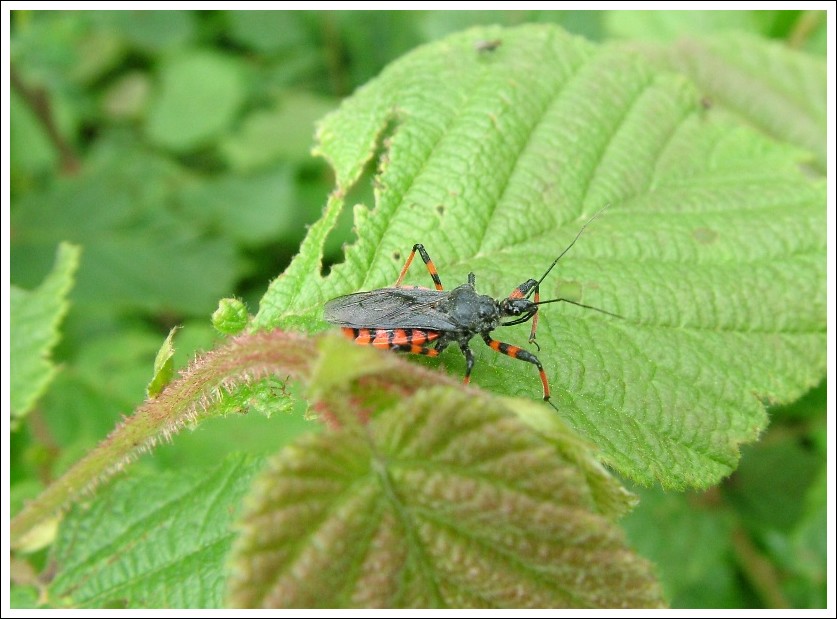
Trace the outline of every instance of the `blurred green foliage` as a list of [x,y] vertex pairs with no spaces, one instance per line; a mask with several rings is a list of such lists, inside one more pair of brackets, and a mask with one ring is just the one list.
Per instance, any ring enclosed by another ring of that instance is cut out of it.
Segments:
[[[69,241],[84,248],[62,337],[54,356],[62,368],[32,414],[11,438],[12,496],[16,507],[90,448],[143,399],[157,350],[171,326],[184,325],[175,342],[177,367],[218,338],[208,319],[222,297],[242,298],[252,314],[269,281],[283,271],[334,186],[330,169],[310,156],[315,122],[401,54],[423,43],[475,24],[551,21],[592,40],[629,39],[668,41],[687,34],[744,31],[825,57],[825,14],[796,11],[636,12],[400,11],[396,12],[162,11],[14,11],[11,16],[10,172],[11,212],[11,283],[26,289],[36,288],[51,269],[59,242]],[[797,404],[777,411],[764,441],[746,450],[739,471],[719,490],[700,497],[642,490],[640,507],[625,521],[629,536],[640,552],[655,562],[673,606],[825,606],[825,385]],[[283,424],[250,415],[211,422],[140,462],[140,468],[201,468],[217,463],[226,452],[271,453],[295,435],[310,429],[298,414]],[[340,261],[342,244],[352,239],[349,212],[329,237],[328,262]],[[32,588],[18,587],[12,591],[16,606],[34,604]],[[372,206],[370,182],[350,198]]]

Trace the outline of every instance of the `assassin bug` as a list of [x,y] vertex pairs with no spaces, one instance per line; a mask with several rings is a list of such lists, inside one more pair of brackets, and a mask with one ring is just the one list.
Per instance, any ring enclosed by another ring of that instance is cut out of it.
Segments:
[[[512,326],[532,320],[529,343],[537,346],[536,339],[539,306],[548,303],[565,302],[620,318],[617,314],[564,298],[540,301],[539,286],[559,261],[572,247],[585,229],[607,207],[603,207],[583,225],[573,240],[552,263],[540,279],[529,279],[517,287],[505,299],[497,299],[475,292],[475,273],[468,273],[468,282],[448,291],[444,289],[435,266],[422,244],[415,244],[393,287],[384,288],[337,297],[327,302],[324,308],[324,320],[341,327],[344,335],[359,344],[436,357],[452,342],[456,342],[466,359],[465,384],[469,383],[475,360],[468,342],[476,335],[480,335],[486,344],[495,351],[537,366],[543,388],[543,400],[550,401],[550,391],[547,376],[539,359],[527,350],[494,339],[488,334],[499,326]],[[435,285],[435,290],[401,285],[416,253],[420,255]]]

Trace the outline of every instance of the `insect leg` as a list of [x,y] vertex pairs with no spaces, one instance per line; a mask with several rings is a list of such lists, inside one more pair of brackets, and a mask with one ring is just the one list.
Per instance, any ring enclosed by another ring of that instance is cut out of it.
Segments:
[[[530,279],[525,282],[513,290],[509,297],[511,299],[517,299],[528,298],[530,292],[534,287],[534,303],[538,304],[540,300],[539,291],[539,281]],[[532,326],[529,339],[529,344],[535,344],[540,351],[540,348],[536,341],[536,332],[538,321],[538,314],[535,313],[532,320]]]
[[399,345],[394,347],[393,350],[406,353],[423,355],[433,357],[438,356],[439,352],[437,349],[426,346],[422,346],[417,344],[411,345]]
[[441,282],[435,266],[422,244],[415,244],[396,281],[393,287],[399,287],[413,259],[416,252],[418,252],[426,266],[434,283],[436,290],[443,290],[443,286]]
[[489,347],[498,352],[504,354],[513,358],[518,359],[534,364],[538,369],[543,387],[543,399],[548,401],[550,397],[550,390],[546,374],[541,363],[537,357],[528,351],[519,347],[498,341],[491,338],[487,333],[483,333],[482,336],[485,342]]
[[[532,320],[532,326],[529,339],[529,344],[535,344],[540,351],[540,348],[536,341],[536,330],[538,322],[538,313],[535,313]],[[536,284],[534,291],[534,303],[538,304],[540,300],[539,291],[539,285]]]
[[466,360],[466,369],[464,379],[464,384],[468,385],[470,381],[470,377],[474,364],[474,357],[472,352],[467,343],[468,342],[460,342],[459,346]]

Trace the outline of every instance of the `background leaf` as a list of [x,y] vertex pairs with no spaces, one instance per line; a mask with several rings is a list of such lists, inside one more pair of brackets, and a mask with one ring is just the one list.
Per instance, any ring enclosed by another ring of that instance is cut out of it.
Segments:
[[86,169],[77,176],[59,180],[40,191],[30,193],[20,200],[12,214],[16,237],[15,260],[12,265],[12,278],[22,284],[35,280],[44,270],[42,248],[66,238],[84,245],[85,251],[73,299],[88,312],[100,312],[104,305],[143,307],[151,311],[211,312],[220,296],[231,288],[234,252],[229,239],[203,233],[196,217],[178,212],[176,191],[184,180],[184,172],[171,162],[138,149],[130,149],[117,141],[103,144],[89,157]]
[[125,12],[127,11],[96,11],[91,18],[102,28],[116,32],[131,45],[145,51],[166,51],[179,48],[194,38],[196,31],[196,19],[194,13],[187,11],[168,10],[160,11],[149,10]]
[[[791,13],[787,11],[701,11],[673,10],[651,11],[617,10],[608,12],[604,17],[604,24],[609,33],[617,37],[645,40],[653,40],[670,41],[682,36],[708,35],[727,30],[732,30],[740,32],[758,31],[764,21],[774,19],[778,15]],[[759,13],[763,13],[764,17],[759,18]]]
[[638,47],[663,65],[683,72],[702,90],[707,105],[719,105],[767,134],[813,153],[818,171],[824,174],[826,165],[826,59],[788,48],[784,45],[741,32],[701,39],[683,39],[668,47]]
[[183,151],[202,146],[229,125],[235,117],[243,98],[243,89],[240,72],[234,62],[225,56],[207,51],[191,51],[165,60],[160,73],[161,87],[159,97],[151,106],[147,126],[148,136],[152,142],[177,151]]
[[36,290],[28,291],[12,286],[10,292],[10,318],[15,334],[10,351],[10,418],[15,421],[26,414],[44,392],[56,373],[56,369],[51,360],[51,353],[59,338],[59,326],[68,309],[67,296],[73,284],[81,252],[79,246],[63,243],[58,247],[54,268]]
[[254,169],[278,159],[283,159],[295,161],[306,160],[310,155],[316,121],[335,108],[335,102],[326,98],[291,92],[284,95],[271,108],[254,112],[245,118],[240,128],[221,144],[222,155],[232,168],[243,170]]
[[728,547],[735,521],[732,511],[713,504],[712,495],[701,495],[691,492],[679,495],[656,489],[638,489],[639,506],[621,522],[632,545],[644,556],[651,558],[657,567],[664,591],[673,608],[689,608],[697,605],[721,608],[750,607],[757,605],[753,596],[740,589],[738,575]]
[[[263,329],[278,325],[321,329],[320,306],[333,296],[392,284],[412,243],[422,241],[429,250],[448,289],[477,273],[477,290],[500,298],[528,277],[538,277],[594,212],[611,204],[541,287],[546,299],[571,293],[575,300],[624,315],[623,321],[574,307],[545,307],[539,325],[540,357],[552,382],[555,403],[572,426],[601,447],[604,461],[635,480],[675,487],[713,484],[736,468],[739,443],[753,441],[766,423],[763,401],[791,401],[816,383],[825,371],[824,185],[810,181],[796,167],[796,152],[703,109],[699,95],[688,83],[619,50],[594,47],[555,28],[526,26],[516,29],[476,29],[410,53],[345,102],[319,129],[320,150],[335,169],[338,187],[322,219],[311,230],[296,261],[270,286],[254,323]],[[326,279],[315,276],[325,236],[337,217],[343,195],[359,176],[381,142],[375,206],[355,207],[356,241]],[[519,362],[479,348],[473,381],[497,392],[534,397],[538,390],[536,374]],[[478,40],[501,39],[502,46],[488,57],[474,48]],[[452,350],[443,360],[461,373],[462,359]],[[408,282],[426,285],[427,275],[413,271]],[[501,337],[523,341],[524,326]]]
[[77,507],[66,517],[54,549],[54,557],[59,575],[49,586],[49,597],[66,605],[94,608],[111,608],[129,603],[133,608],[195,608],[218,607],[221,603],[225,578],[225,564],[234,533],[231,526],[252,477],[260,469],[260,461],[243,457],[229,457],[208,474],[195,471],[176,474],[137,475],[123,479],[100,491],[89,505]]

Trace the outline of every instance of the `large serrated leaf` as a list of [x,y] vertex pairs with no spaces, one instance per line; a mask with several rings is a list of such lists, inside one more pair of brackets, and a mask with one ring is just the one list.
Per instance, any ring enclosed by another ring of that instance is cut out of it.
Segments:
[[11,327],[14,334],[10,351],[10,378],[11,418],[15,420],[26,414],[45,390],[53,378],[56,370],[50,359],[52,349],[59,340],[58,328],[68,308],[67,296],[74,282],[74,276],[78,266],[81,250],[78,246],[63,242],[58,249],[54,268],[38,288],[29,292],[12,285],[10,289],[10,309]]
[[89,505],[76,507],[63,522],[52,554],[59,573],[49,587],[50,598],[61,601],[61,606],[104,607],[127,604],[132,608],[196,608],[217,607],[221,604],[226,576],[225,565],[234,534],[231,525],[241,501],[261,463],[252,459],[229,457],[211,473],[182,471],[176,475],[158,473],[131,476],[101,491]]
[[[657,70],[623,50],[596,47],[555,27],[526,26],[513,29],[474,29],[424,47],[393,64],[322,122],[318,148],[334,167],[338,184],[321,221],[313,225],[298,257],[266,293],[254,325],[265,329],[279,325],[321,330],[321,305],[331,297],[392,284],[412,244],[425,243],[447,288],[459,284],[473,270],[479,291],[500,298],[529,277],[539,277],[593,213],[610,204],[542,285],[542,298],[563,296],[622,315],[623,320],[562,304],[543,307],[539,325],[540,358],[553,385],[554,400],[566,420],[601,448],[604,461],[635,480],[674,487],[711,485],[736,468],[739,444],[755,439],[767,421],[762,401],[787,402],[818,382],[825,370],[825,187],[799,172],[796,151],[702,107],[700,93],[683,78]],[[376,205],[355,207],[357,241],[326,279],[318,275],[324,240],[343,205],[342,200],[382,140],[386,147],[376,182]],[[479,347],[473,381],[501,393],[537,397],[540,383],[531,367]],[[493,336],[521,344],[528,325]],[[460,373],[465,364],[452,350],[442,360]],[[420,265],[408,277],[408,283],[428,284]],[[493,52],[479,51],[479,41],[500,40]]]
[[[597,512],[596,502],[604,488],[592,489],[577,462],[562,457],[553,442],[534,432],[503,404],[447,387],[432,387],[402,399],[364,425],[342,418],[343,428],[323,435],[305,437],[276,457],[257,484],[237,548],[230,603],[239,607],[597,607],[657,606],[663,603],[648,563],[628,550],[618,527]],[[609,479],[610,503],[621,500],[621,488]]]

